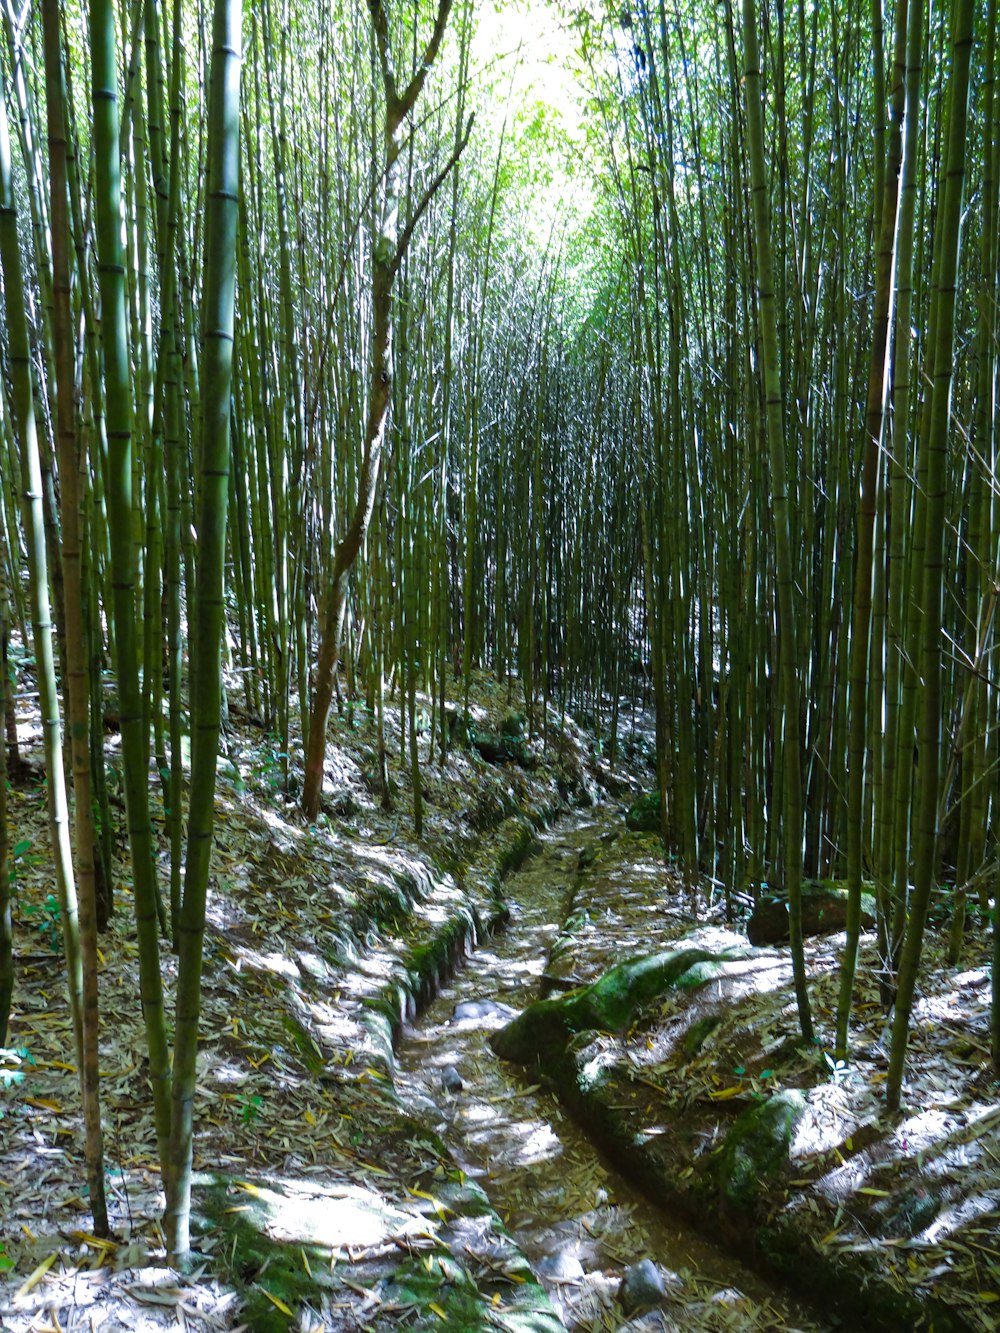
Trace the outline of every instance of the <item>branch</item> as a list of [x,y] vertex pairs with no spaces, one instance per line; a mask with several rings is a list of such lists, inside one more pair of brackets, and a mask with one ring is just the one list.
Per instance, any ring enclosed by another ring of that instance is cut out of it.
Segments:
[[[453,0],[439,0],[438,9],[433,32],[424,52],[419,66],[411,81],[398,101],[397,107],[400,121],[411,111],[422,90],[427,74],[437,55],[445,31]],[[381,11],[381,0],[368,0],[373,12],[376,4]]]
[[395,79],[392,64],[391,46],[388,29],[388,19],[382,0],[367,0],[377,45],[387,104],[390,109],[398,106]]
[[457,163],[469,140],[475,117],[474,113],[469,116],[464,134],[454,149],[445,165],[435,177],[423,195],[417,207],[408,220],[397,242],[396,249],[391,268],[392,277],[397,273],[405,255],[415,227],[433,197]]

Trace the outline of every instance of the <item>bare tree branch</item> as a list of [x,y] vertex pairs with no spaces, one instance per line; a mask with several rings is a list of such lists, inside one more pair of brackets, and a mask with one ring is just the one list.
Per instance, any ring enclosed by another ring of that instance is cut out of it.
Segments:
[[404,257],[413,232],[422,215],[433,197],[457,163],[469,140],[475,117],[474,113],[469,116],[464,133],[444,166],[436,175],[407,222],[398,240],[391,270],[394,276],[397,273]]

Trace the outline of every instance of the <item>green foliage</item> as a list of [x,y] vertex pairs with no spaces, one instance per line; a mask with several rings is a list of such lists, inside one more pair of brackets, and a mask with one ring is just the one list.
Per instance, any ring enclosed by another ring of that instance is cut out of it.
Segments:
[[263,1107],[263,1098],[258,1094],[248,1095],[243,1095],[238,1099],[239,1117],[242,1124],[248,1126],[256,1122],[260,1117]]
[[61,952],[61,912],[59,900],[55,895],[50,893],[42,904],[31,904],[24,909],[25,915],[31,918],[40,941],[53,953]]
[[283,765],[290,759],[287,750],[279,748],[279,743],[276,737],[268,737],[268,742],[256,754],[251,767],[251,772],[275,791],[283,784]]
[[[26,1046],[17,1048],[0,1048],[0,1091],[9,1090],[23,1083],[25,1078],[25,1073],[22,1067],[24,1063],[34,1065],[34,1060]],[[4,1108],[0,1104],[0,1121],[5,1116]],[[0,1246],[0,1256],[4,1252]]]
[[11,895],[14,902],[18,903],[18,894],[20,882],[19,867],[22,863],[26,865],[35,864],[38,858],[30,856],[32,845],[31,839],[22,839],[15,844],[11,851],[9,869],[9,883]]
[[660,795],[656,790],[643,795],[632,805],[626,816],[626,825],[629,830],[635,832],[650,832],[655,833],[660,831]]

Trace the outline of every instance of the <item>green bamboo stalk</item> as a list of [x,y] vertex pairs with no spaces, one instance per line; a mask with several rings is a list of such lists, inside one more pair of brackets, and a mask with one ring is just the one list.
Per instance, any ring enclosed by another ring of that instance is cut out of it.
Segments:
[[157,1139],[161,1164],[166,1168],[170,1118],[170,1068],[159,954],[157,885],[149,810],[146,752],[137,652],[132,480],[132,388],[127,337],[124,258],[121,241],[119,142],[115,18],[111,0],[93,0],[90,10],[90,32],[94,129],[95,199],[108,448],[108,493],[114,620],[126,808],[132,861],[135,910],[139,949],[141,998],[148,1047]]
[[783,407],[780,390],[775,299],[763,133],[761,69],[754,0],[742,0],[745,53],[745,96],[757,266],[759,327],[775,546],[779,647],[778,673],[782,727],[782,768],[784,784],[783,837],[785,880],[789,904],[789,924],[796,1000],[803,1039],[813,1038],[804,960],[801,913],[802,833],[801,743],[795,651],[796,629],[790,505],[786,477]]
[[886,1091],[888,1109],[899,1109],[909,1028],[931,888],[934,880],[940,779],[941,707],[941,649],[946,465],[954,371],[955,320],[964,186],[971,54],[973,42],[973,0],[956,0],[952,18],[946,161],[939,218],[940,241],[936,256],[935,320],[928,337],[929,355],[934,357],[926,468],[926,526],[923,571],[924,582],[921,627],[921,656],[923,691],[919,738],[917,841],[914,883],[901,958]]
[[214,801],[221,706],[220,646],[224,624],[224,574],[230,462],[230,420],[233,359],[238,208],[240,177],[239,128],[242,6],[239,0],[215,0],[208,119],[205,277],[202,304],[204,355],[198,520],[199,551],[191,636],[196,647],[191,674],[192,745],[190,811],[183,897],[178,925],[179,954],[169,1166],[164,1220],[168,1251],[175,1262],[189,1251],[193,1117],[207,891],[214,823]]
[[55,875],[62,917],[70,1003],[78,1061],[82,1066],[82,974],[76,889],[73,872],[68,811],[62,753],[61,729],[53,650],[41,476],[25,297],[26,288],[17,229],[17,213],[5,102],[7,90],[0,85],[0,262],[4,276],[4,302],[13,393],[10,404],[13,430],[19,445],[25,543],[27,548],[32,629],[42,720],[48,788],[48,804]]
[[[872,337],[864,428],[861,485],[855,545],[855,569],[849,668],[850,716],[848,761],[847,868],[848,899],[845,948],[842,956],[836,1026],[836,1059],[847,1060],[849,1027],[861,923],[865,761],[869,723],[869,678],[871,641],[874,534],[892,312],[893,275],[899,179],[902,166],[907,0],[897,3],[893,89],[887,161],[876,179],[883,181],[884,197],[875,211],[880,223],[877,252]],[[880,43],[876,55],[881,59]]]
[[75,802],[74,823],[82,974],[81,1087],[83,1097],[88,1185],[96,1235],[110,1234],[105,1195],[99,1081],[99,1029],[96,886],[94,856],[95,837],[92,806],[88,669],[81,560],[79,476],[82,461],[78,456],[73,367],[74,347],[71,304],[69,203],[67,185],[63,66],[58,4],[53,0],[44,0],[43,8],[49,160],[51,195],[51,238],[55,388],[58,434],[63,568],[66,592],[66,693]]
[[3,732],[8,714],[8,702],[10,691],[8,670],[9,604],[7,581],[8,554],[4,523],[0,521],[0,1047],[6,1047],[15,976],[13,958],[13,933],[10,883],[7,784],[7,739]]

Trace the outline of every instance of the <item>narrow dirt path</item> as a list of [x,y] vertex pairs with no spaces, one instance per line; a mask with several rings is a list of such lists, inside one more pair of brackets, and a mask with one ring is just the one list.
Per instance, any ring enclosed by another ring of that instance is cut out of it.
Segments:
[[[465,1172],[479,1181],[546,1286],[568,1329],[829,1329],[693,1231],[676,1226],[613,1170],[543,1088],[520,1081],[517,1070],[498,1061],[487,1044],[488,1034],[538,995],[540,981],[571,904],[582,861],[620,828],[620,816],[599,810],[578,816],[541,835],[537,852],[506,884],[513,917],[508,928],[492,938],[429,1007],[398,1048],[397,1087],[415,1113],[435,1124]],[[654,1260],[666,1282],[669,1297],[661,1309],[629,1319],[617,1301],[623,1271],[644,1259]]]

